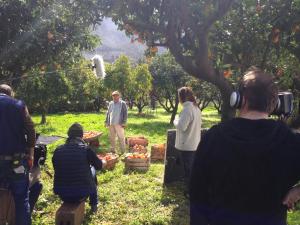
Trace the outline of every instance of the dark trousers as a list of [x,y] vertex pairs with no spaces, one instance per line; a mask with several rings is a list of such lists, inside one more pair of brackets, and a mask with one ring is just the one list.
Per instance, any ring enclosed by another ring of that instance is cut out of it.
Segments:
[[81,193],[75,196],[69,196],[67,192],[66,195],[65,195],[61,193],[59,196],[63,202],[70,203],[78,203],[82,201],[83,201],[89,197],[89,201],[91,206],[99,204],[98,203],[97,186],[97,184],[96,171],[94,167],[91,167],[91,169],[92,175],[95,181],[95,187],[93,192],[88,194],[86,193]]
[[37,201],[41,192],[43,186],[40,182],[36,182],[35,184],[31,186],[29,190],[30,190],[29,197],[30,208],[31,214]]
[[195,153],[195,151],[183,151],[179,150],[180,154],[181,161],[183,165],[184,169],[184,179],[186,186],[187,190],[189,188],[190,178],[193,164]]

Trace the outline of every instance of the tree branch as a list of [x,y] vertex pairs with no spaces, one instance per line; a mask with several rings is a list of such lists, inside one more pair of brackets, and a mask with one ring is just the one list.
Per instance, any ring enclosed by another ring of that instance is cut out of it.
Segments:
[[204,26],[203,24],[203,29],[204,31],[208,31],[214,23],[220,19],[225,16],[226,12],[227,13],[234,1],[235,0],[219,0],[217,1],[218,7],[217,5],[217,10],[208,17],[205,21]]

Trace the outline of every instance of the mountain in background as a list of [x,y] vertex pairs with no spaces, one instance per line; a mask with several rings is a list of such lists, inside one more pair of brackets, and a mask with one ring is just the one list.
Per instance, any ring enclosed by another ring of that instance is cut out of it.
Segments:
[[144,45],[137,42],[131,43],[131,38],[127,37],[124,31],[120,31],[111,19],[107,18],[103,20],[101,25],[97,27],[94,33],[100,37],[101,41],[101,45],[94,50],[93,52],[89,52],[85,53],[86,57],[90,59],[96,54],[102,55],[105,62],[114,62],[116,58],[117,58],[122,54],[126,55],[134,61],[136,62],[140,59],[144,58],[144,53],[147,47]]

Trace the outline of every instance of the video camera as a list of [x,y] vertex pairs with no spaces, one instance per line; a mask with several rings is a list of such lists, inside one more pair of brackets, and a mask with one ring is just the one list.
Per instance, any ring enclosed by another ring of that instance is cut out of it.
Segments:
[[277,105],[275,109],[271,114],[272,115],[287,117],[290,116],[293,110],[293,94],[290,92],[279,92],[278,95],[278,101]]
[[[47,146],[45,144],[41,144],[39,143],[35,145],[34,150],[34,160],[33,165],[36,166],[44,165],[47,157]],[[36,135],[36,139],[37,141],[40,134],[37,133]]]

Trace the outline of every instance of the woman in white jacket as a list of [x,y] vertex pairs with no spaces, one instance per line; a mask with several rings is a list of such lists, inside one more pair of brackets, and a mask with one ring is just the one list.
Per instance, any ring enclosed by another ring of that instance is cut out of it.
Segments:
[[200,141],[201,135],[201,112],[197,104],[191,88],[187,87],[183,87],[178,90],[179,101],[183,105],[183,109],[179,116],[180,117],[173,122],[176,128],[176,133],[175,148],[179,150],[183,164],[185,173],[185,181],[188,188],[189,181],[195,152],[197,148]]

